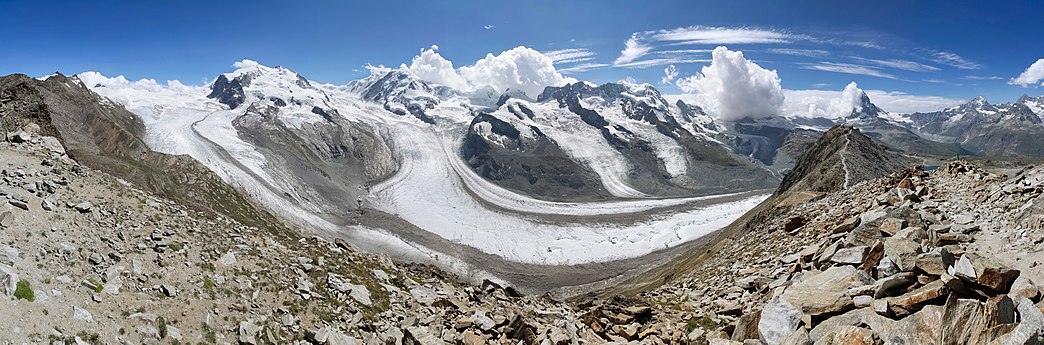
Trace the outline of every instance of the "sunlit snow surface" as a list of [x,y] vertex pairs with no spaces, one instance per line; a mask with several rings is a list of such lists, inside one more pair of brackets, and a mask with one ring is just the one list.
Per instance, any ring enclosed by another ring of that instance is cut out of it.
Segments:
[[[411,117],[396,115],[373,103],[363,101],[343,88],[325,85],[294,93],[304,103],[318,102],[337,109],[342,117],[371,128],[389,142],[401,166],[394,176],[372,187],[368,200],[373,206],[447,239],[520,263],[572,264],[629,258],[685,243],[722,228],[765,199],[765,194],[729,202],[713,202],[720,196],[680,199],[642,199],[581,203],[543,201],[515,193],[488,182],[471,171],[459,156],[460,141],[470,119],[462,96],[443,102],[428,114],[439,120],[436,127]],[[209,90],[203,87],[165,86],[86,74],[81,76],[92,90],[123,105],[143,118],[147,128],[147,142],[155,151],[192,156],[282,216],[326,230],[339,231],[311,210],[289,209],[281,194],[295,189],[265,172],[267,161],[254,146],[240,139],[231,123],[246,107],[232,110],[205,97]],[[578,140],[559,142],[567,152],[600,174],[608,189],[625,196],[645,197],[625,183],[626,162],[606,144]],[[281,80],[264,80],[262,72],[247,89],[248,102],[284,92]],[[573,119],[563,119],[560,126],[540,128],[552,138],[576,134]],[[670,142],[653,143],[672,171],[681,170],[670,153]],[[282,120],[292,127],[317,119],[295,111]],[[598,222],[598,216],[641,213],[624,223]],[[646,212],[669,206],[681,207],[670,212]],[[701,201],[710,206],[690,207],[681,205]],[[597,141],[598,135],[583,135],[585,139]],[[387,234],[370,238],[382,238],[395,232],[390,228]],[[258,67],[251,64],[236,72]],[[610,120],[626,120],[609,114]]]

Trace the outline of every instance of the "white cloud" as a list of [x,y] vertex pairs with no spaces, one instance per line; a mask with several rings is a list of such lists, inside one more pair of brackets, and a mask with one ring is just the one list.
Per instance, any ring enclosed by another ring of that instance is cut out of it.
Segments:
[[521,90],[531,97],[536,97],[546,86],[558,86],[573,82],[576,79],[565,77],[555,69],[552,59],[531,48],[521,46],[503,52],[498,55],[488,54],[473,65],[461,67],[459,71],[460,75],[472,85],[479,86],[489,85],[499,92],[503,92],[509,89]]
[[779,54],[796,56],[813,57],[825,57],[829,55],[829,52],[825,50],[813,49],[803,49],[781,48],[774,48],[769,50],[769,52]]
[[651,50],[651,47],[642,43],[639,43],[639,38],[638,34],[635,34],[625,42],[625,48],[621,51],[621,55],[613,62],[617,65],[629,63],[642,56],[643,56]]
[[486,24],[488,25],[483,26],[484,29],[489,30],[495,28],[495,26],[491,24]]
[[963,78],[963,79],[970,80],[1001,80],[1005,78],[998,76],[983,76],[969,75],[964,77]]
[[[1027,87],[1033,84],[1035,84],[1044,80],[1044,58],[1039,59],[1018,76],[1010,80],[1008,83],[1014,85],[1019,85],[1023,87]],[[1044,86],[1044,83],[1039,84]]]
[[941,70],[937,67],[907,60],[895,59],[871,59],[859,57],[855,57],[854,59],[861,62],[868,63],[884,67],[916,72],[932,72]]
[[583,48],[571,48],[569,49],[564,49],[541,52],[541,53],[549,58],[551,58],[554,64],[560,64],[584,62],[593,60],[596,55],[595,53]]
[[622,64],[613,65],[614,67],[637,68],[644,68],[654,66],[674,64],[697,63],[702,63],[711,62],[711,59],[699,58],[672,57],[670,58],[662,58],[648,59]]
[[670,41],[676,44],[704,44],[708,45],[727,44],[755,44],[778,43],[789,43],[794,37],[789,34],[770,30],[747,28],[710,27],[702,26],[692,26],[667,30],[660,30],[651,35],[652,39],[658,41]]
[[783,114],[788,116],[809,117],[837,118],[846,116],[854,110],[861,110],[861,102],[864,91],[858,88],[856,82],[850,82],[842,91],[810,90],[785,90],[786,99],[783,105]]
[[[854,92],[847,87],[845,91],[817,90],[784,90],[786,97],[783,107],[783,113],[787,116],[836,118],[847,114],[856,107],[852,103]],[[913,95],[901,92],[877,90],[864,90],[874,104],[886,111],[898,113],[931,112],[940,110],[962,104],[963,100],[949,98],[937,96]],[[848,85],[855,88],[853,84]]]
[[702,68],[701,72],[691,77],[678,79],[676,83],[683,92],[694,94],[696,102],[723,120],[736,120],[747,117],[766,117],[778,114],[784,101],[784,96],[777,73],[773,70],[767,70],[746,59],[741,51],[731,51],[722,45],[713,50],[711,64]]
[[665,76],[661,79],[660,84],[669,84],[675,79],[676,79],[679,73],[675,65],[671,64],[664,68]]
[[97,72],[87,71],[76,75],[85,85],[92,88],[97,85],[101,85],[106,87],[122,89],[132,89],[153,92],[161,92],[166,90],[179,91],[196,91],[204,87],[198,86],[187,85],[177,80],[168,80],[165,85],[159,83],[153,79],[143,79],[135,81],[130,81],[121,75],[116,77],[107,77]]
[[559,72],[564,73],[575,73],[598,69],[606,68],[612,66],[611,64],[601,63],[583,63],[572,66],[558,69]]
[[237,69],[241,69],[255,67],[260,65],[257,61],[246,59],[239,61],[233,63],[233,67]]
[[415,76],[426,81],[460,90],[468,90],[469,86],[466,80],[460,76],[453,66],[452,62],[444,58],[437,52],[438,46],[432,45],[430,49],[422,49],[419,55],[415,56],[409,66],[402,65],[402,68],[407,70]]
[[982,67],[980,64],[970,61],[952,52],[940,51],[935,51],[930,54],[930,57],[934,62],[951,66],[960,69],[970,70],[979,69]]
[[871,66],[843,63],[821,62],[816,63],[803,63],[799,64],[800,68],[804,69],[825,71],[830,72],[851,74],[864,75],[890,79],[899,79],[895,76],[881,71]]

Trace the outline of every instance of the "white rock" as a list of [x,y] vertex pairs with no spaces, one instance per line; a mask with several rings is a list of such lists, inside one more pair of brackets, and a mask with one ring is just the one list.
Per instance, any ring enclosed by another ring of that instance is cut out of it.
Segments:
[[952,266],[946,271],[950,274],[963,280],[974,282],[977,281],[977,274],[972,264],[967,255],[962,255],[960,259]]
[[229,251],[223,255],[219,258],[218,263],[219,264],[223,266],[231,266],[235,265],[237,261],[236,258],[235,254],[233,252]]
[[89,311],[73,306],[73,319],[80,320],[87,322],[93,322],[93,316]]
[[776,345],[780,343],[798,329],[802,318],[802,314],[800,310],[783,299],[781,299],[778,292],[765,306],[762,312],[758,325],[759,338],[763,342],[770,345]]

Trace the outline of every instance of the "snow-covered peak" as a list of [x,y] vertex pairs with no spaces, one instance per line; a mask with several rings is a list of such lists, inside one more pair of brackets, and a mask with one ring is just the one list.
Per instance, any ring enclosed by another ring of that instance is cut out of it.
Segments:
[[1035,98],[1029,96],[1025,94],[1016,101],[1016,104],[1020,104],[1024,105],[1037,115],[1040,116],[1044,116],[1044,96],[1039,96]]

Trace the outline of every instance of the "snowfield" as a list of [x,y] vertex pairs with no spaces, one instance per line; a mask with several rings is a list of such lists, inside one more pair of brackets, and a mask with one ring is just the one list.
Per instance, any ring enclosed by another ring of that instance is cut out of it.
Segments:
[[[559,265],[601,262],[636,257],[693,240],[724,227],[767,198],[768,194],[740,196],[736,194],[674,199],[653,199],[626,184],[627,162],[588,126],[579,126],[577,117],[559,113],[556,124],[539,128],[560,143],[569,154],[592,167],[614,195],[633,199],[582,203],[542,201],[504,189],[476,175],[459,156],[461,141],[471,119],[466,97],[442,98],[442,103],[427,113],[438,120],[435,126],[409,116],[396,115],[379,104],[361,100],[358,95],[342,86],[317,85],[283,69],[274,69],[246,63],[228,77],[259,70],[247,91],[247,102],[267,102],[272,97],[291,97],[305,109],[317,104],[337,110],[339,115],[368,128],[388,142],[401,166],[396,174],[371,188],[366,203],[446,239],[514,262]],[[279,215],[320,230],[346,234],[365,243],[362,247],[434,257],[439,255],[420,244],[405,243],[395,235],[396,228],[379,230],[334,226],[306,204],[298,208],[287,202],[283,193],[294,195],[295,187],[271,173],[266,159],[254,146],[239,137],[231,121],[244,113],[245,105],[233,110],[206,97],[209,88],[169,83],[165,86],[149,81],[130,82],[121,77],[108,78],[96,73],[85,73],[80,76],[92,90],[123,105],[143,119],[147,127],[147,144],[158,152],[191,155]],[[667,140],[653,143],[672,173],[685,170],[685,160],[678,162],[678,149]],[[299,108],[280,118],[290,127],[299,127],[302,123],[322,120]],[[625,116],[609,114],[610,121],[632,121]],[[599,220],[599,216],[613,215],[614,222]],[[451,258],[449,265],[464,265]]]

